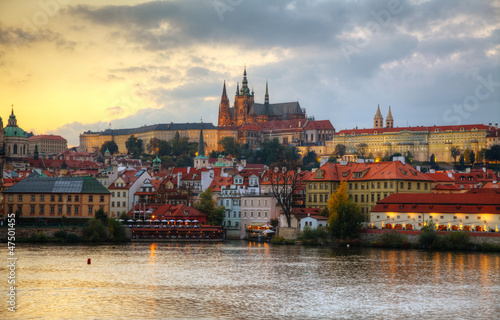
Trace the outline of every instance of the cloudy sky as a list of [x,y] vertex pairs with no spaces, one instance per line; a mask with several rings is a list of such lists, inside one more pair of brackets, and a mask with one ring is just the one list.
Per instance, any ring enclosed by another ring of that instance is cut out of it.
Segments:
[[500,122],[500,1],[396,1],[294,1],[244,0],[166,1],[56,0],[10,1],[0,0],[0,115],[6,125],[12,103],[20,127],[37,134],[50,133],[63,135],[71,145],[78,145],[78,136],[85,131],[111,128],[127,128],[159,123],[178,122],[217,122],[218,105],[224,79],[232,102],[237,82],[242,80],[243,65],[247,66],[249,86],[254,89],[256,102],[263,102],[266,78],[269,82],[271,103],[298,101],[310,117],[330,120],[336,129],[372,127],[377,104],[385,117],[391,105],[396,126],[438,125]]

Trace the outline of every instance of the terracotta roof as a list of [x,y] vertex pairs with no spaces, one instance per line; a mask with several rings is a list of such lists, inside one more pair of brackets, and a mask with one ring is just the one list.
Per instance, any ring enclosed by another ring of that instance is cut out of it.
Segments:
[[435,132],[437,128],[440,132],[444,132],[449,130],[454,131],[460,131],[462,127],[467,131],[474,129],[481,130],[489,131],[488,126],[481,124],[474,124],[472,125],[461,125],[439,126],[425,126],[393,128],[379,128],[357,129],[347,129],[339,131],[336,135],[351,135],[353,132],[355,135],[368,134],[374,134],[376,130],[377,134],[388,133],[393,133],[402,131],[423,132]]
[[393,194],[378,202],[372,212],[409,212],[432,213],[489,213],[500,214],[500,190],[494,190],[498,192],[475,192],[471,191],[466,193],[458,194],[453,193],[447,194]]
[[335,130],[333,126],[330,121],[331,120],[320,120],[318,121],[308,121],[304,129],[305,130],[315,130],[313,129],[322,130]]
[[432,181],[429,177],[407,164],[403,164],[399,161],[395,161],[391,162],[365,163],[348,163],[347,165],[343,165],[336,163],[327,163],[319,168],[324,172],[322,177],[318,177],[318,171],[307,179],[308,182],[321,181],[356,181],[379,180],[401,180],[424,181]]
[[445,172],[437,172],[433,173],[423,173],[430,178],[435,182],[449,182],[454,183],[455,181],[453,178],[449,177],[447,173]]
[[263,128],[259,125],[253,124],[244,124],[237,129],[240,131],[248,130],[251,131],[261,131],[262,129]]
[[66,139],[58,135],[34,135],[27,139],[30,140],[43,140],[41,139],[48,140],[52,140],[67,141]]

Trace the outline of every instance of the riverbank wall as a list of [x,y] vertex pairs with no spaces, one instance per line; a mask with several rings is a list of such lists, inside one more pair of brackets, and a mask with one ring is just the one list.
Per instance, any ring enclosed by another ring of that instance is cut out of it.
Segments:
[[[380,242],[384,234],[391,233],[396,233],[401,235],[405,237],[409,243],[418,243],[419,236],[422,231],[398,230],[363,229],[359,235],[360,240],[364,242]],[[493,244],[500,245],[500,233],[496,232],[470,232],[470,242],[474,244]],[[436,234],[443,236],[456,231],[437,231]]]

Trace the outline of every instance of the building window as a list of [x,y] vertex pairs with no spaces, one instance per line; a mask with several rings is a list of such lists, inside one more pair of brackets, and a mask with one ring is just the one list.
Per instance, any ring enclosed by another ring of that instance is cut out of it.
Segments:
[[258,217],[260,217],[261,216],[261,212],[258,212]]
[[411,182],[408,182],[408,190],[411,190]]
[[93,202],[93,195],[89,195],[89,202]]
[[53,202],[55,201],[55,195],[50,195],[50,201]]
[[70,202],[72,201],[72,196],[70,195],[67,196],[67,201]]
[[111,207],[114,207],[115,202],[113,200],[111,203]]
[[251,212],[251,217],[253,217],[253,212]]
[[40,201],[43,202],[44,200],[44,195],[40,195]]
[[317,202],[317,195],[313,195],[313,202]]
[[377,195],[377,201],[380,201],[381,194],[379,192]]
[[309,202],[312,202],[312,196],[313,195],[309,194],[308,199]]
[[58,214],[62,214],[63,212],[63,206],[58,206]]
[[88,214],[93,214],[93,206],[89,206],[88,209]]
[[320,203],[324,202],[323,201],[323,195],[319,195]]
[[478,215],[477,220],[481,220],[481,216],[479,216]]
[[31,195],[31,201],[33,202],[37,201],[35,199],[35,195],[33,195],[35,194]]
[[426,182],[424,185],[424,189],[427,190],[428,189],[428,185]]
[[112,192],[111,195],[113,197],[115,197],[115,192]]
[[404,182],[400,182],[400,189],[404,189]]
[[75,202],[78,202],[79,200],[79,195],[75,195]]
[[123,207],[126,207],[126,202],[124,200],[122,204],[123,204]]
[[117,207],[120,207],[120,202],[118,200],[116,204],[117,204]]
[[374,199],[374,195],[372,192],[371,197],[371,202],[372,202],[376,201]]
[[364,195],[361,195],[361,201],[363,204],[364,200]]
[[32,205],[30,207],[30,214],[34,214],[35,212],[35,207],[36,206]]
[[384,182],[384,189],[387,189],[388,187],[388,182]]
[[354,183],[354,189],[357,190],[358,190],[358,183]]
[[61,202],[63,202],[63,196],[61,195],[58,196],[58,201]]
[[22,202],[23,196],[22,195],[18,195],[18,201],[21,202]]
[[465,216],[465,220],[466,218],[468,221],[469,217],[470,216]]
[[100,198],[100,202],[104,202],[104,195],[101,195]]
[[380,189],[381,187],[381,183],[379,182],[377,182],[377,189]]
[[50,208],[50,214],[55,214],[55,206],[51,205]]
[[67,214],[71,214],[71,206],[67,206]]
[[44,214],[44,205],[40,205],[39,208],[40,214]]
[[358,194],[354,195],[354,202],[358,202],[358,195],[356,195]]
[[75,212],[75,214],[79,214],[79,206],[75,206],[74,214]]

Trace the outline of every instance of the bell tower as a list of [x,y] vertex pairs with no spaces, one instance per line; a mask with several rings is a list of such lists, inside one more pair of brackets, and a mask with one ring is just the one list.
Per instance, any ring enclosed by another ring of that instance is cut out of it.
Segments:
[[374,128],[383,128],[383,117],[381,113],[379,105],[378,106],[377,111],[375,116],[374,119]]

